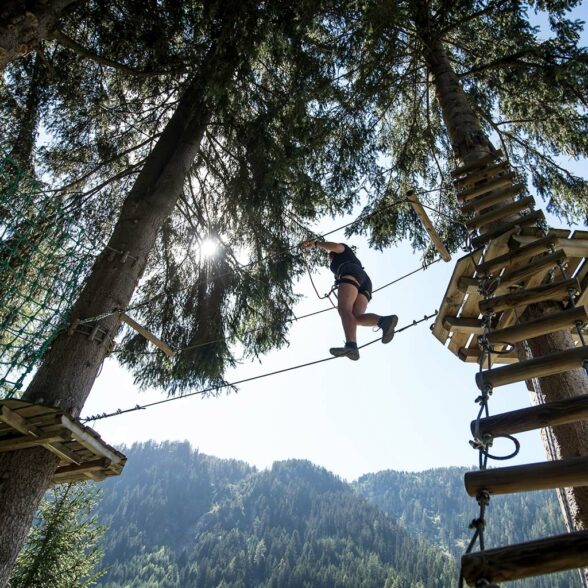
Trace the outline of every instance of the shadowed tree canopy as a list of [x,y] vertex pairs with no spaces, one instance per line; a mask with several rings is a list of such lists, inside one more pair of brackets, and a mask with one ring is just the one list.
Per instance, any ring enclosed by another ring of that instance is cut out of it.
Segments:
[[[427,243],[409,206],[384,213],[383,208],[414,186],[432,189],[445,183],[446,189],[423,197],[424,201],[454,217],[458,215],[446,173],[455,165],[456,154],[449,141],[426,54],[432,48],[444,51],[480,121],[483,133],[492,138],[496,148],[501,147],[522,178],[530,180],[538,194],[547,200],[548,210],[575,220],[586,220],[588,216],[588,183],[566,168],[562,161],[586,157],[588,153],[588,62],[586,49],[578,45],[583,24],[569,17],[569,12],[578,2],[509,2],[497,0],[465,1],[382,2],[375,0],[366,3],[346,20],[337,45],[342,64],[353,86],[354,106],[370,122],[382,157],[369,174],[372,191],[366,212],[383,211],[355,228],[355,232],[369,232],[373,246],[383,247],[408,237],[421,249]],[[438,220],[450,246],[455,247],[463,241],[463,230],[442,215]],[[545,24],[541,29],[530,22],[534,12]]]
[[[224,94],[213,114],[177,206],[161,230],[133,305],[133,315],[176,350],[191,348],[169,360],[134,332],[127,333],[116,357],[134,369],[140,384],[161,386],[171,393],[205,383],[221,384],[223,371],[238,360],[232,344],[239,342],[247,358],[284,344],[295,298],[293,282],[302,269],[295,244],[307,236],[291,218],[307,221],[350,209],[358,201],[360,179],[375,163],[369,129],[350,107],[349,87],[334,83],[339,68],[328,47],[345,11],[335,1],[318,6],[300,2],[296,8],[277,2],[259,9],[265,25],[264,38],[253,59],[241,61],[232,88],[217,89]],[[75,51],[58,43],[46,43],[43,60],[34,54],[11,64],[5,73],[3,119],[21,130],[5,137],[6,148],[46,180],[47,197],[55,197],[77,216],[77,224],[95,235],[109,235],[122,204],[209,47],[215,2],[162,2],[145,4],[127,0],[115,6],[81,2],[60,24],[62,30],[88,51]],[[202,256],[201,243],[213,239],[219,246],[215,256]],[[33,157],[32,149],[40,129],[44,132]],[[90,52],[108,57],[108,62],[87,57]],[[40,86],[34,76],[39,69],[46,79]]]

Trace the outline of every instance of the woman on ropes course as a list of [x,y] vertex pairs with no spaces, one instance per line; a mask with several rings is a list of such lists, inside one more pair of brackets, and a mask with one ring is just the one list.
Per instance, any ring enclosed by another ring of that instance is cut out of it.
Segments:
[[356,337],[357,325],[368,326],[377,326],[383,330],[382,343],[388,343],[394,338],[394,330],[398,322],[398,317],[394,315],[382,316],[372,313],[366,313],[367,306],[372,296],[372,284],[360,261],[349,246],[342,243],[314,240],[306,240],[301,243],[302,248],[307,249],[315,247],[329,252],[330,268],[335,275],[335,286],[338,290],[338,309],[346,339],[345,346],[330,348],[330,353],[337,357],[346,357],[355,361],[360,358]]

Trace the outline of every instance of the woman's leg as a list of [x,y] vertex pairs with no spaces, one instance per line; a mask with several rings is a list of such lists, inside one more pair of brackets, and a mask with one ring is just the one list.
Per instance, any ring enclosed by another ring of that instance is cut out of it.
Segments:
[[374,313],[364,313],[368,305],[368,300],[366,296],[359,293],[353,307],[353,311],[357,324],[364,326],[377,326],[381,316]]
[[[357,339],[356,335],[357,327],[357,321],[354,315],[354,305],[358,297],[358,288],[348,283],[341,283],[338,288],[338,310],[342,323],[343,329],[345,334],[346,342],[352,342],[356,343]],[[344,276],[344,277],[354,279],[349,276]]]

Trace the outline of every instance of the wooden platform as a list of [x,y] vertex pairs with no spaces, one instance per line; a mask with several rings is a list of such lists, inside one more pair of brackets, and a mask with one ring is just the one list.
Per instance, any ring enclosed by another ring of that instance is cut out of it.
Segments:
[[[557,263],[559,259],[567,265],[568,278],[575,277],[580,291],[579,305],[588,305],[588,231],[551,230],[547,239],[534,227],[526,227],[518,230],[509,231],[501,238],[491,240],[488,245],[458,260],[448,287],[440,306],[439,312],[432,330],[437,339],[462,360],[468,362],[477,362],[479,355],[478,335],[481,329],[481,318],[480,303],[485,302],[482,294],[477,291],[476,285],[481,274],[477,266],[490,277],[504,277],[504,284],[499,283],[496,294],[503,297],[511,296],[524,300],[524,291],[540,287],[554,275],[556,280],[563,281]],[[493,320],[493,329],[500,330],[511,327],[523,313],[528,304],[517,302],[515,311],[512,304],[506,304],[507,308],[498,310]],[[517,357],[493,354],[493,363],[512,363]],[[553,296],[553,300],[560,301],[563,309],[566,305],[567,291]],[[530,246],[539,240],[545,248]],[[575,326],[569,325],[569,331],[576,334]],[[481,307],[494,307],[490,301]],[[557,250],[554,255],[548,247],[552,246]],[[523,252],[517,255],[519,248]]]
[[61,461],[52,479],[52,483],[65,483],[90,480],[101,481],[107,477],[120,475],[127,459],[123,454],[105,443],[93,429],[82,425],[72,417],[56,408],[14,399],[0,400],[0,453],[41,446],[58,456]]

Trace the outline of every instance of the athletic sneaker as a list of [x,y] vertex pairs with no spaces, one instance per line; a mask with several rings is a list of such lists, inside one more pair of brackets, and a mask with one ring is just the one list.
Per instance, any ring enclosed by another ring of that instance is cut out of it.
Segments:
[[359,351],[357,346],[351,346],[345,345],[345,347],[334,347],[329,350],[332,355],[336,357],[347,357],[353,361],[357,361],[360,357]]
[[395,328],[398,323],[398,316],[396,315],[383,316],[378,323],[378,326],[382,329],[383,333],[382,338],[382,343],[386,344],[390,342],[394,337],[395,332]]

